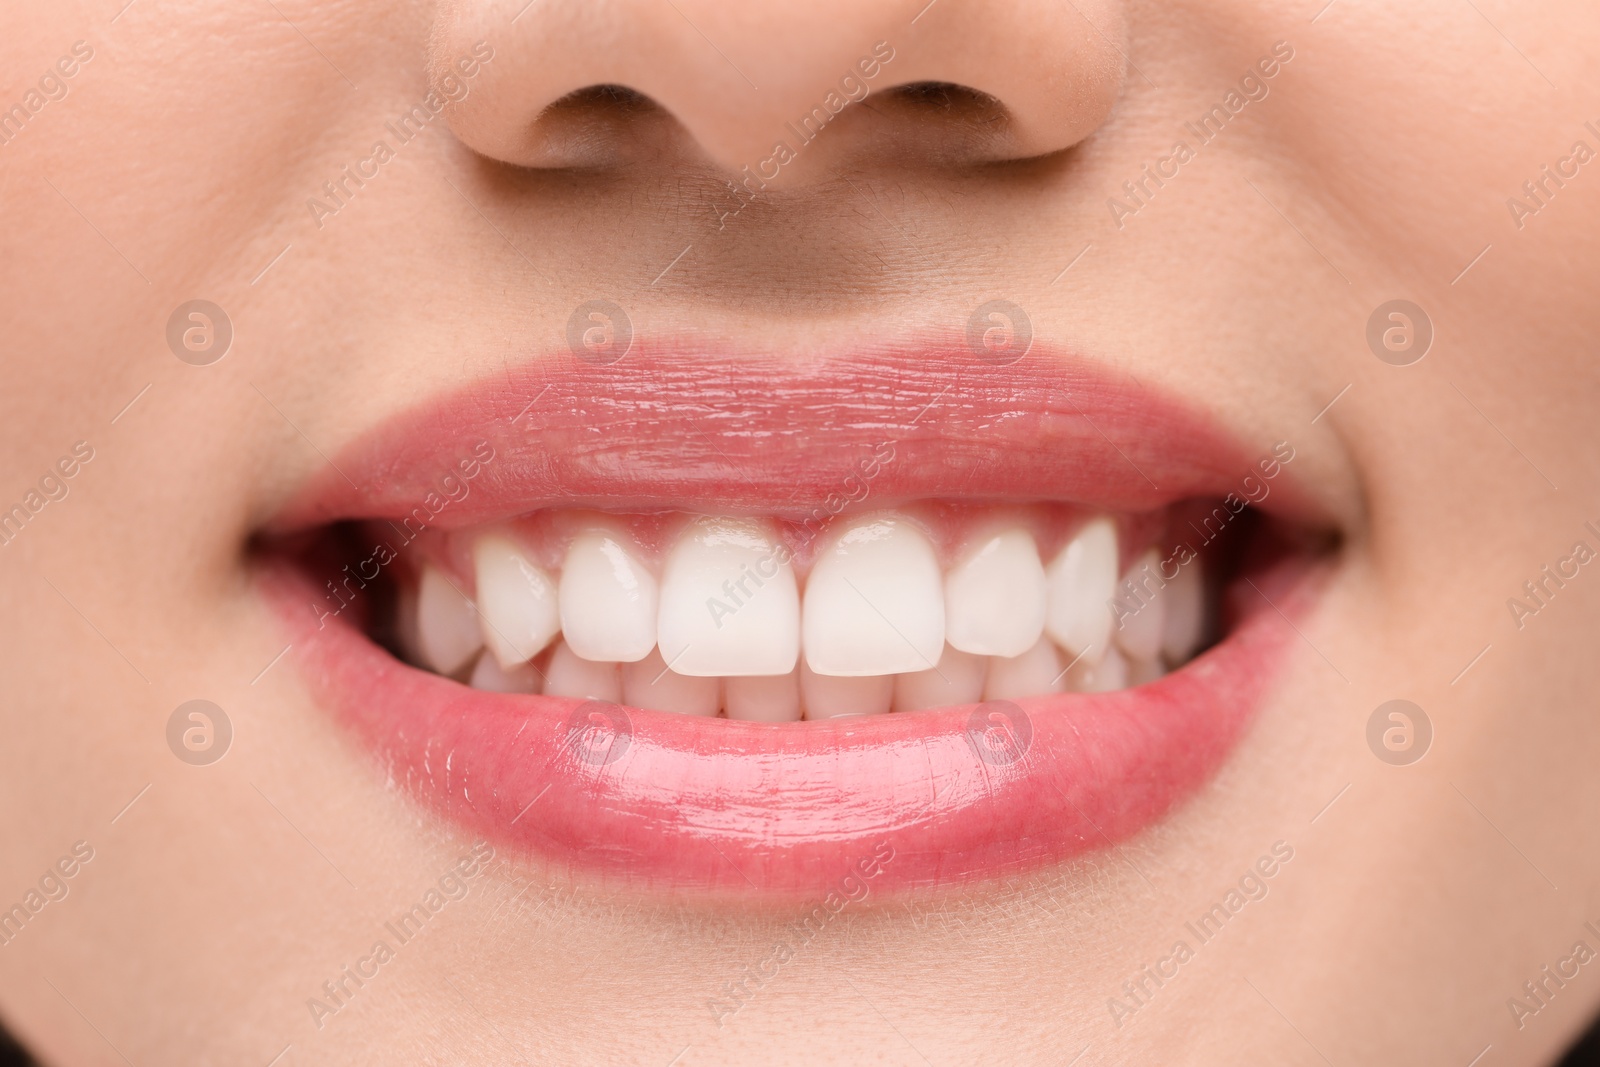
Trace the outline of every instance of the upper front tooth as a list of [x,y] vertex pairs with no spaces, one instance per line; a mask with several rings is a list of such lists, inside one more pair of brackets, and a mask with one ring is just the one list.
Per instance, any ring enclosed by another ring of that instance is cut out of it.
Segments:
[[635,662],[644,659],[655,646],[658,603],[658,582],[641,561],[637,542],[627,534],[593,530],[580,533],[568,547],[559,583],[559,616],[564,639],[578,656],[595,661]]
[[1033,537],[1025,529],[1010,529],[988,538],[945,576],[946,641],[957,650],[987,656],[1019,656],[1034,646],[1043,632],[1046,614],[1046,577]]
[[1166,592],[1158,570],[1160,562],[1155,549],[1149,549],[1137,558],[1124,577],[1122,606],[1115,639],[1118,645],[1133,660],[1153,660],[1160,651],[1165,624]]
[[1162,649],[1170,664],[1177,665],[1188,659],[1198,646],[1203,636],[1204,620],[1204,583],[1201,559],[1197,557],[1180,566],[1178,573],[1165,590],[1166,607]]
[[544,648],[561,630],[556,587],[549,575],[526,556],[517,544],[502,535],[490,534],[478,538],[473,547],[478,601],[484,640],[504,668],[526,661]]
[[945,608],[940,569],[932,544],[917,528],[902,519],[880,518],[853,525],[817,558],[807,582],[803,615],[803,640],[808,666],[818,674],[848,677],[896,674],[933,668],[942,654],[945,632]]
[[1048,602],[1046,630],[1071,656],[1083,656],[1092,663],[1106,652],[1112,621],[1109,602],[1115,595],[1118,570],[1118,538],[1115,525],[1108,517],[1098,517],[1086,524],[1053,560],[1048,569]]
[[676,673],[694,676],[767,676],[789,674],[798,660],[800,641],[800,606],[797,585],[786,549],[766,525],[747,520],[703,519],[690,524],[667,555],[662,574],[657,636],[665,661]]
[[451,674],[463,666],[482,645],[476,607],[443,571],[426,563],[420,575],[416,609],[417,639],[421,655],[428,667],[441,674]]

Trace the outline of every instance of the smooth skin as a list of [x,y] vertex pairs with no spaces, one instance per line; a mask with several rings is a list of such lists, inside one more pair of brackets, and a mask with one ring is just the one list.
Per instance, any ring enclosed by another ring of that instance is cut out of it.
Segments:
[[[94,854],[0,953],[0,1018],[47,1063],[470,1064],[1373,1063],[1550,1064],[1600,1005],[1600,964],[1590,964],[1520,1021],[1506,1002],[1600,927],[1599,775],[1600,563],[1585,565],[1534,614],[1515,619],[1506,602],[1600,527],[1599,162],[1575,162],[1575,141],[1599,151],[1600,24],[1591,2],[1296,0],[718,4],[700,0],[191,3],[14,4],[0,38],[0,107],[44,101],[0,148],[1,505],[23,501],[81,440],[94,454],[0,551],[1,903],[19,900],[81,840]],[[1344,538],[1330,587],[1250,735],[1211,788],[1137,840],[1026,880],[854,904],[721,1024],[709,1006],[789,928],[791,911],[614,894],[502,853],[320,1028],[307,1004],[473,846],[411,804],[308,697],[252,580],[251,534],[360,432],[418,400],[529,360],[562,358],[570,310],[598,294],[625,306],[639,335],[689,334],[796,356],[963,325],[974,307],[999,296],[1026,308],[1036,332],[1191,401],[1263,452],[1280,439]],[[854,104],[743,210],[727,186],[882,40],[895,54]],[[1107,1004],[1278,843],[1293,849],[1267,887],[1130,1017]],[[165,732],[174,708],[199,697],[224,707],[235,732],[225,759],[200,768],[175,759]],[[206,367],[175,359],[165,324],[190,299],[220,304],[235,330],[227,356]],[[1393,767],[1368,748],[1367,719],[1392,698],[1418,703],[1434,728],[1425,758]],[[1421,306],[1435,334],[1421,362],[1392,366],[1367,346],[1368,318],[1395,298]],[[1187,131],[1281,43],[1293,54],[1209,144]],[[333,214],[309,204],[381,140],[394,152]],[[403,145],[385,129],[431,88],[460,98]],[[1123,190],[1182,140],[1195,154],[1140,205]],[[71,77],[40,85],[80,40],[93,52]],[[989,94],[889,92],[914,81],[950,82]],[[481,40],[493,53],[469,78],[454,65]],[[1530,199],[1546,163],[1570,176]],[[569,98],[603,82],[636,91]]]

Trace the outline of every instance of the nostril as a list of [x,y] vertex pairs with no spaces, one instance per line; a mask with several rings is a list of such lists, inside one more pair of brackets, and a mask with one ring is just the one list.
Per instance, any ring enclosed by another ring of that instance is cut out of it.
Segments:
[[496,25],[487,74],[446,112],[460,142],[492,161],[530,168],[596,170],[674,166],[757,175],[747,180],[795,187],[824,185],[843,170],[865,165],[951,168],[1036,159],[1079,144],[1108,120],[1123,86],[1130,6],[1123,0],[1071,0],[1068,17],[1056,18],[1052,4],[996,4],[965,0],[919,3],[915,27],[890,14],[891,4],[847,2],[816,4],[544,0],[513,3],[515,27],[506,28],[500,2],[455,0],[426,6],[438,11],[430,67],[443,72]]
[[574,90],[547,105],[530,124],[525,165],[543,168],[589,168],[613,166],[648,144],[659,147],[664,129],[671,122],[669,115],[653,98],[626,85],[605,82]]
[[931,111],[968,114],[977,113],[994,114],[1003,118],[1004,106],[992,95],[958,84],[941,81],[921,81],[899,85],[888,91],[891,96],[897,97],[908,105]]
[[945,165],[958,165],[1012,158],[1022,154],[1014,143],[1012,113],[1001,100],[991,94],[955,82],[927,80],[901,84],[874,96],[865,105],[888,121],[880,135],[885,154],[899,154]]
[[608,111],[618,113],[630,113],[656,106],[649,97],[627,86],[619,84],[597,84],[573,91],[548,105],[540,118],[559,112]]

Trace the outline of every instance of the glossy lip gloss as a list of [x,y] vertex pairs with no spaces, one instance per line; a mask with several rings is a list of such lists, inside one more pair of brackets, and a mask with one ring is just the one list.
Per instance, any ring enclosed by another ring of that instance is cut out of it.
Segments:
[[[1066,694],[854,719],[762,724],[690,717],[563,698],[488,694],[398,662],[349,623],[307,610],[321,595],[307,575],[278,558],[262,571],[262,589],[286,625],[301,679],[380,758],[409,793],[443,816],[549,863],[647,888],[784,896],[819,892],[871,859],[876,886],[890,889],[949,885],[1052,864],[1139,832],[1208,780],[1231,750],[1292,646],[1288,618],[1313,607],[1321,566],[1298,557],[1255,574],[1259,592],[1218,645],[1160,681],[1105,695]],[[825,509],[858,456],[892,441],[894,459],[875,474],[864,507],[935,498],[981,502],[1062,500],[1112,512],[1234,492],[1254,459],[1187,408],[1084,362],[1035,354],[1014,366],[992,367],[952,349],[925,348],[798,361],[717,355],[664,345],[609,367],[551,358],[419,407],[359,438],[270,525],[278,533],[356,517],[459,528],[555,505],[808,516]],[[1267,507],[1283,518],[1316,521],[1311,499],[1280,474]],[[460,457],[479,457],[469,480]]]

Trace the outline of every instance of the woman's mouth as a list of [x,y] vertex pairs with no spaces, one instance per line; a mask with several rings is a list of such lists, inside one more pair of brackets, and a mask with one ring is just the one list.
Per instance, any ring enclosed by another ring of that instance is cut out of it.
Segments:
[[661,350],[609,365],[552,360],[415,410],[359,439],[281,515],[264,537],[266,590],[281,610],[306,682],[387,764],[393,780],[447,817],[551,864],[647,887],[792,894],[824,891],[847,875],[901,887],[951,884],[1055,863],[1138,832],[1207,780],[1237,740],[1290,647],[1290,617],[1309,608],[1335,539],[1290,474],[1292,443],[1245,450],[1181,406],[1063,355],[997,367],[950,349],[795,362]]

